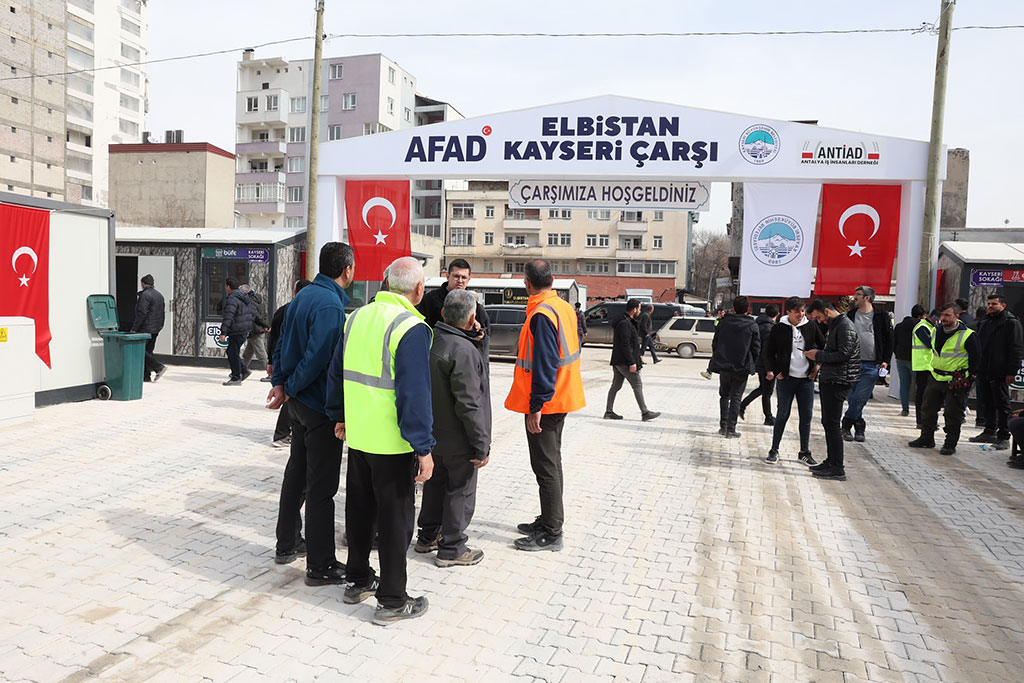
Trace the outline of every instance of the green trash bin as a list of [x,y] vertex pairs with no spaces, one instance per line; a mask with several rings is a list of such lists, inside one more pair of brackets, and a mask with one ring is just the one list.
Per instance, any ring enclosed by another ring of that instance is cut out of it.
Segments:
[[144,333],[124,333],[118,331],[119,324],[115,299],[110,295],[88,295],[87,300],[88,310],[95,328],[104,342],[104,353],[106,384],[106,391],[102,385],[96,394],[102,399],[109,398],[116,400],[136,400],[142,397],[145,355],[145,345],[151,335]]

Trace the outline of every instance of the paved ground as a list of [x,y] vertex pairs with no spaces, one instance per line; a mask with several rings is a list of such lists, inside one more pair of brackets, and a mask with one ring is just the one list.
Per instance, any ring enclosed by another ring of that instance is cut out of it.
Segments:
[[[1024,667],[1024,512],[1024,473],[1004,468],[1005,455],[965,446],[954,458],[907,450],[911,424],[879,390],[868,409],[869,442],[848,449],[848,482],[815,481],[795,459],[795,443],[786,441],[780,466],[763,463],[770,432],[757,421],[742,423],[740,441],[717,437],[717,388],[696,376],[706,361],[672,359],[644,370],[649,403],[664,417],[643,425],[628,390],[618,396],[624,422],[601,421],[608,378],[607,349],[587,349],[584,375],[590,406],[568,421],[564,441],[567,510],[566,551],[529,556],[511,549],[515,523],[533,519],[537,506],[520,417],[496,410],[492,462],[481,474],[478,509],[470,535],[487,555],[479,567],[442,570],[410,551],[410,592],[429,596],[432,610],[422,619],[381,629],[370,623],[373,602],[344,606],[338,587],[306,588],[302,561],[282,567],[272,563],[276,495],[286,454],[268,446],[274,417],[261,406],[268,384],[221,387],[226,371],[174,368],[137,403],[91,402],[40,409],[33,424],[0,430],[0,678],[7,680],[349,680],[910,681],[1020,681]],[[494,363],[495,406],[500,406],[511,377],[511,365]],[[824,448],[816,422],[812,449],[821,456]]]

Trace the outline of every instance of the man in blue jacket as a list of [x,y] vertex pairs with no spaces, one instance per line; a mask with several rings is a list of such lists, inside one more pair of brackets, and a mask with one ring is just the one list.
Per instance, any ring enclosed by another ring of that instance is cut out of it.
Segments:
[[[275,563],[288,564],[301,554],[307,554],[306,584],[314,586],[345,583],[345,566],[337,561],[335,553],[334,498],[338,490],[343,443],[335,437],[333,421],[327,415],[327,375],[333,352],[342,334],[348,298],[343,290],[352,284],[354,276],[354,254],[350,245],[330,241],[321,248],[318,274],[310,285],[301,290],[289,304],[284,317],[279,341],[274,351],[272,388],[268,396],[267,408],[278,409],[288,400],[291,419],[292,439],[280,496]],[[302,519],[299,513],[305,497],[306,541],[301,538]]]

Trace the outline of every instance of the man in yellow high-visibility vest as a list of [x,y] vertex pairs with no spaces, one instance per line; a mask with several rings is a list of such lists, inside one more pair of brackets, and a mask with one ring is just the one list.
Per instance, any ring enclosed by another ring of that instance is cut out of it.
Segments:
[[[428,481],[433,469],[432,451],[434,446],[429,359],[432,332],[415,306],[424,296],[424,272],[419,262],[410,256],[393,261],[384,274],[388,288],[377,293],[374,301],[349,315],[330,368],[328,415],[336,421],[336,436],[348,442],[349,450],[346,478],[346,523],[348,542],[347,577],[352,584],[344,593],[344,603],[355,604],[375,595],[379,604],[372,620],[379,625],[421,616],[429,608],[426,597],[411,598],[407,593],[406,553],[414,531],[414,481]],[[375,519],[377,528],[380,571],[379,580],[369,564]]]

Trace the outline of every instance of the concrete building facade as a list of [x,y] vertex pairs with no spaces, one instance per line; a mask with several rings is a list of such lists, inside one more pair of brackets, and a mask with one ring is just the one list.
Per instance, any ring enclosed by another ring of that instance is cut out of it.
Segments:
[[164,227],[207,227],[228,228],[234,225],[233,187],[235,178],[235,154],[206,143],[133,144],[109,145],[110,191],[110,208],[114,210],[118,224]]
[[656,301],[676,301],[676,289],[683,289],[686,281],[686,253],[690,217],[687,211],[624,211],[604,209],[519,209],[509,207],[508,182],[469,181],[467,189],[446,191],[446,210],[445,263],[460,257],[468,261],[477,277],[521,277],[527,262],[535,257],[549,260],[556,277],[574,279],[587,286],[590,300],[621,297],[627,289],[651,289]]

